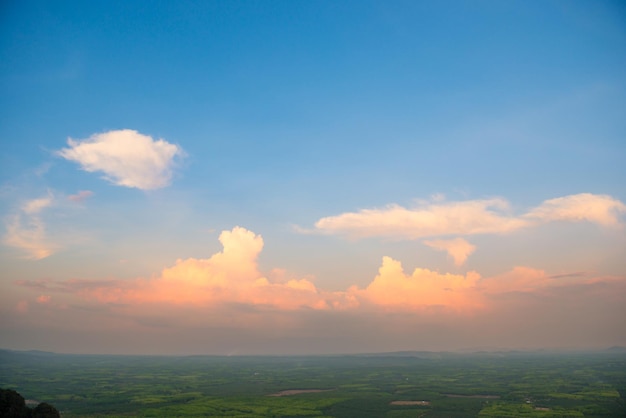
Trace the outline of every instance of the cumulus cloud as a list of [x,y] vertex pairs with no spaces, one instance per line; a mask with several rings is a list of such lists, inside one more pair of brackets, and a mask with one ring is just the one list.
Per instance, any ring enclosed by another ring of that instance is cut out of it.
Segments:
[[84,171],[103,173],[103,178],[116,185],[145,190],[159,189],[169,185],[173,172],[175,158],[183,156],[183,150],[177,145],[168,142],[162,139],[155,140],[151,137],[129,129],[124,129],[95,134],[84,140],[76,140],[69,138],[67,142],[70,147],[59,150],[57,154],[66,159],[78,163]]
[[328,308],[327,299],[320,294],[313,283],[307,279],[292,279],[282,283],[271,282],[258,271],[257,259],[263,247],[263,238],[242,227],[236,227],[230,231],[223,231],[219,238],[224,249],[207,259],[180,259],[172,266],[164,269],[158,277],[151,279],[141,279],[126,284],[118,282],[115,286],[106,285],[102,287],[85,289],[82,293],[106,302],[132,302],[145,303],[160,302],[184,305],[190,304],[207,306],[234,303],[261,305],[281,309],[296,309],[302,307],[324,309]]
[[[623,339],[619,320],[624,317],[626,277],[613,276],[595,277],[591,274],[564,270],[550,274],[542,270],[522,265],[502,274],[484,277],[477,272],[453,274],[422,268],[406,271],[399,260],[384,256],[378,272],[373,271],[343,291],[328,291],[315,285],[312,279],[296,277],[281,269],[271,269],[266,277],[259,271],[258,260],[264,246],[263,237],[244,228],[237,227],[220,233],[221,250],[205,258],[182,258],[150,278],[93,280],[85,279],[55,280],[51,278],[13,282],[32,295],[28,298],[14,296],[5,308],[15,316],[11,320],[41,324],[43,320],[51,330],[70,322],[81,342],[94,329],[99,330],[93,337],[105,339],[141,335],[147,350],[166,347],[181,353],[198,352],[238,352],[237,348],[254,346],[257,352],[353,351],[372,346],[373,350],[424,349],[444,349],[483,346],[507,346],[528,347],[530,341],[539,346],[562,344],[567,333],[573,345],[584,346],[589,341],[597,341],[599,328],[603,329],[601,344],[613,343],[616,334]],[[131,346],[114,344],[124,351]],[[95,350],[102,346],[96,339]],[[251,336],[246,345],[244,335]]]
[[397,205],[390,205],[382,209],[366,209],[323,218],[315,222],[315,231],[322,233],[343,235],[355,238],[378,237],[401,239],[414,239],[450,235],[494,234],[510,232],[552,221],[587,221],[606,226],[617,226],[622,224],[618,214],[626,212],[626,206],[620,201],[609,196],[584,193],[545,201],[539,206],[520,216],[513,215],[506,200],[499,198],[453,202],[441,202],[439,198],[429,202],[421,202],[416,208],[407,208]]
[[3,237],[3,241],[5,245],[16,248],[22,251],[26,258],[39,260],[48,257],[53,253],[55,248],[47,239],[45,224],[40,215],[42,211],[50,206],[53,202],[53,196],[49,192],[48,195],[40,198],[30,200],[23,204],[17,212],[5,218],[5,225],[6,231]]
[[436,250],[446,251],[449,256],[453,258],[455,265],[459,266],[463,265],[469,256],[471,254],[475,251],[476,247],[465,240],[461,238],[454,238],[456,239],[444,240],[434,240],[424,241],[424,244]]
[[[259,271],[258,258],[264,246],[263,237],[241,227],[236,227],[222,232],[219,237],[223,249],[207,258],[194,258],[180,259],[153,277],[128,280],[89,280],[85,279],[18,281],[14,283],[39,294],[38,303],[48,303],[50,293],[75,294],[112,309],[121,309],[125,312],[141,312],[142,318],[166,307],[183,311],[205,309],[219,316],[228,312],[229,319],[245,325],[259,311],[344,312],[360,312],[447,313],[451,315],[461,315],[489,310],[505,295],[533,295],[551,289],[563,289],[571,285],[581,286],[595,282],[584,274],[565,274],[549,275],[542,270],[521,266],[500,275],[485,277],[473,271],[462,274],[443,273],[425,268],[416,268],[411,272],[405,272],[401,262],[390,257],[383,257],[378,273],[366,286],[353,285],[342,291],[329,291],[319,288],[308,278],[297,278],[280,269],[272,269],[267,277]],[[467,255],[473,246],[463,240],[450,240],[433,244],[453,254]],[[624,278],[610,279],[622,283]],[[199,318],[192,321],[203,321]]]
[[474,294],[473,290],[480,278],[479,274],[475,272],[470,272],[465,275],[443,274],[427,269],[417,268],[410,275],[405,273],[400,262],[389,257],[383,257],[382,264],[376,277],[365,289],[351,288],[350,292],[361,298],[373,304],[395,309],[423,309],[431,306],[450,308],[454,310],[462,310],[473,309],[482,307],[482,301]]
[[68,200],[69,200],[76,203],[80,203],[92,196],[93,196],[94,192],[87,190],[82,190],[80,191],[75,194],[67,196]]

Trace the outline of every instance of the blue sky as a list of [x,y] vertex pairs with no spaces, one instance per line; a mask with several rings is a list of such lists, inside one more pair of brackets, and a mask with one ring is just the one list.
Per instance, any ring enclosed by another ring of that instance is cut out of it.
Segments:
[[[548,277],[578,274],[579,281],[567,286],[606,286],[614,295],[626,276],[624,221],[626,166],[626,10],[620,2],[598,1],[497,2],[332,1],[144,2],[8,1],[0,7],[0,212],[3,222],[0,262],[5,266],[0,285],[5,305],[0,331],[15,347],[98,352],[106,349],[82,340],[57,322],[47,329],[71,333],[65,345],[51,337],[33,342],[16,330],[42,326],[42,317],[75,318],[72,309],[95,309],[105,312],[88,320],[91,327],[110,327],[111,318],[124,318],[128,333],[157,305],[172,306],[173,300],[159,296],[165,272],[180,260],[207,259],[223,250],[222,230],[239,239],[236,249],[253,239],[235,226],[262,237],[263,249],[243,257],[257,266],[238,282],[227,301],[216,301],[212,292],[227,285],[210,281],[224,272],[204,271],[205,299],[179,299],[201,310],[225,315],[220,302],[269,307],[273,314],[258,314],[262,330],[276,314],[303,315],[301,308],[248,291],[260,276],[277,286],[299,279],[314,283],[317,296],[338,312],[323,313],[334,321],[353,315],[366,330],[369,323],[387,324],[387,311],[397,309],[419,323],[454,321],[454,316],[429,317],[423,309],[460,307],[465,319],[468,309],[497,309],[502,286],[489,284],[508,280],[507,292],[553,298],[544,294]],[[545,343],[553,346],[576,347],[626,343],[626,334],[612,330],[626,314],[620,303],[601,293],[585,303],[613,307],[588,319],[590,334],[570,335]],[[438,287],[413,269],[462,276],[473,293],[458,299],[432,295],[414,305],[388,296],[415,291],[418,282]],[[327,350],[458,348],[482,344],[457,334],[453,326],[449,334],[433,335],[431,345],[391,334],[389,346],[364,347],[357,336]],[[86,156],[69,155],[72,144],[122,139],[124,145],[106,148],[120,164],[103,163],[87,171]],[[381,271],[383,256],[401,262],[409,281],[387,292],[375,286],[365,291]],[[136,157],[154,151],[158,140],[178,151],[157,163]],[[169,352],[229,351],[225,347],[170,346]],[[524,346],[525,341],[501,341],[494,335],[484,335],[487,346]],[[271,342],[257,350],[252,336],[244,340],[247,352],[271,351]],[[590,338],[596,323],[608,323],[605,337]],[[124,153],[143,138],[149,138],[140,154]],[[178,310],[171,308],[180,330],[190,326]],[[138,343],[119,352],[144,352],[152,345]],[[198,324],[208,332],[231,322]],[[180,270],[180,289],[194,281]],[[324,304],[303,299],[302,306],[317,309]],[[292,351],[318,350],[317,345],[295,346]],[[330,337],[318,330],[309,334],[320,341]],[[541,340],[529,336],[527,346],[540,346]],[[288,340],[287,334],[277,337],[276,347]],[[472,282],[469,272],[477,272],[482,279]],[[572,305],[575,295],[557,302]],[[118,303],[138,310],[119,311]],[[111,288],[122,289],[114,299]]]

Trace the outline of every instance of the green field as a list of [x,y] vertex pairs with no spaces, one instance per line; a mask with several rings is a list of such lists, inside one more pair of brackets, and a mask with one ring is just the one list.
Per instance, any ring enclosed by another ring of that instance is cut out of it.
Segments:
[[[0,350],[0,387],[14,389],[28,399],[52,404],[66,417],[199,417],[204,416],[245,417],[472,417],[626,417],[626,354],[619,352],[577,354],[499,353],[454,354],[450,353],[403,353],[368,355],[300,357],[229,357],[207,356],[177,357],[66,355],[36,352],[20,352]],[[393,405],[393,401],[415,401],[415,404]]]

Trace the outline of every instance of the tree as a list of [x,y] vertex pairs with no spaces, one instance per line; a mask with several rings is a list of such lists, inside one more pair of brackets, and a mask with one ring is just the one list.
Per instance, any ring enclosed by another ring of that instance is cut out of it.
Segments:
[[33,409],[28,408],[25,403],[25,399],[17,392],[11,389],[0,389],[0,417],[7,418],[60,418],[59,411],[51,405],[46,403],[41,403]]
[[32,414],[32,418],[60,418],[59,412],[56,408],[49,404],[44,402],[45,403],[41,403],[35,407]]

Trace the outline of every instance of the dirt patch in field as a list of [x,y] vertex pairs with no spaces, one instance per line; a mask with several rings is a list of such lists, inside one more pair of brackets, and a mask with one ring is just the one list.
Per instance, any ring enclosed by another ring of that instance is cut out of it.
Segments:
[[272,394],[266,396],[270,396],[275,397],[289,396],[296,395],[304,393],[313,393],[326,392],[334,390],[335,389],[304,389],[300,390],[294,389],[292,390],[285,390]]
[[430,401],[426,401],[408,400],[397,400],[399,401],[394,401],[390,402],[390,405],[409,406],[427,406],[431,404]]
[[534,407],[534,410],[541,411],[550,411],[551,409],[552,408],[542,407]]
[[454,398],[467,398],[486,399],[500,399],[500,395],[467,395],[447,394],[443,394],[447,397]]

